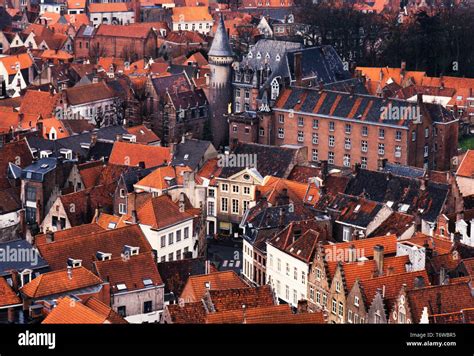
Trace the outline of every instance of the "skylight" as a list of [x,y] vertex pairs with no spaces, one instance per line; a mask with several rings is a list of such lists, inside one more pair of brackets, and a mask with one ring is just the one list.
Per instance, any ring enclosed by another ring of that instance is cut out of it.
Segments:
[[120,283],[116,285],[116,287],[119,291],[126,290],[127,288],[125,284],[121,283]]
[[144,286],[149,286],[153,284],[153,281],[151,279],[147,278],[148,279],[143,279],[143,282]]

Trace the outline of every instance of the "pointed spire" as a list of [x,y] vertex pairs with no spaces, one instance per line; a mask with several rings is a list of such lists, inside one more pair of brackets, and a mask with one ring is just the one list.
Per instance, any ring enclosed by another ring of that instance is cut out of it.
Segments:
[[218,26],[208,55],[211,56],[217,56],[221,57],[224,56],[233,57],[233,53],[230,45],[229,40],[225,26],[223,16],[221,12]]

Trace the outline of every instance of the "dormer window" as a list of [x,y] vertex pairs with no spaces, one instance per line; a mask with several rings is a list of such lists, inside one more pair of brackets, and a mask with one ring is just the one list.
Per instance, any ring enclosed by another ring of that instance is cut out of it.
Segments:
[[73,268],[78,268],[82,266],[82,260],[78,259],[68,258],[67,265]]
[[32,270],[28,269],[26,269],[19,273],[21,287],[30,282],[31,282],[32,278]]
[[257,59],[261,59],[261,55],[259,51],[256,56]]
[[111,260],[112,255],[111,253],[107,253],[99,251],[96,254],[97,259],[100,261],[104,261]]
[[139,254],[139,247],[129,246],[130,245],[125,245],[124,248],[124,254],[127,256],[134,256]]

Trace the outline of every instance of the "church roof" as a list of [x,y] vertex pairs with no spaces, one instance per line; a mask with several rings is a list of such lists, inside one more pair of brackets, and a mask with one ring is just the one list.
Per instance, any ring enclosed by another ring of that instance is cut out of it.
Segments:
[[208,56],[227,56],[232,57],[233,55],[232,49],[231,49],[227,33],[225,28],[223,16],[221,14],[218,25]]

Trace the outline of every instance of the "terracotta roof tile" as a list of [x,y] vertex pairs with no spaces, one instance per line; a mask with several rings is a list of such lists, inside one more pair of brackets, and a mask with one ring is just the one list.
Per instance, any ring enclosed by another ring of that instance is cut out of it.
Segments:
[[458,312],[463,309],[474,307],[474,300],[469,283],[464,282],[454,284],[440,285],[417,289],[407,291],[407,297],[414,322],[419,322],[424,307],[428,307],[428,314],[432,315]]
[[206,317],[206,311],[203,303],[200,301],[198,302],[188,303],[180,305],[176,304],[167,305],[166,307],[169,314],[172,322],[178,324],[204,324]]
[[44,118],[48,118],[52,116],[57,102],[59,98],[59,94],[52,94],[49,92],[38,91],[32,90],[27,90],[21,100],[20,113],[41,115]]
[[99,324],[110,323],[107,319],[107,315],[101,314],[84,305],[80,302],[68,297],[63,297],[58,300],[57,304],[42,322],[42,324]]
[[262,307],[271,306],[275,304],[273,293],[270,285],[264,285],[266,286],[219,290],[209,290],[204,298],[205,302],[211,304],[213,311],[218,312],[230,310],[242,309],[243,304],[248,308]]
[[[89,235],[100,232],[104,231],[104,228],[98,224],[94,223],[85,224],[74,227],[67,229],[54,232],[51,233],[55,241],[60,241],[64,239],[68,239],[77,237],[83,235]],[[45,233],[43,234],[39,234],[34,237],[34,244],[39,245],[47,243],[47,234]]]
[[146,168],[156,167],[171,161],[171,151],[169,147],[153,146],[123,142],[115,142],[109,159],[109,163],[118,165],[137,166],[140,162],[144,162]]
[[183,185],[183,173],[192,171],[189,167],[173,166],[164,166],[156,169],[151,173],[139,181],[134,185],[138,189],[148,189],[150,188],[155,189],[164,190],[176,185]]
[[127,128],[128,133],[136,136],[136,142],[138,143],[147,144],[154,143],[160,141],[160,139],[153,131],[149,129],[144,125],[140,125],[136,126]]
[[461,161],[461,162],[456,173],[456,175],[464,177],[474,178],[474,150],[468,150]]
[[[164,285],[157,268],[152,252],[144,252],[127,258],[117,257],[110,260],[94,262],[95,269],[100,277],[110,283],[111,293],[119,293],[122,291],[116,287],[119,284],[124,284],[126,287],[126,291],[132,291],[142,289],[153,286],[154,287]],[[149,285],[144,282],[148,280],[152,281]]]
[[420,246],[428,245],[432,249],[439,254],[445,254],[451,252],[453,247],[452,242],[446,239],[436,237],[432,237],[421,233],[417,233],[408,240],[404,240]]
[[168,195],[162,195],[157,197],[152,197],[141,206],[137,211],[137,216],[140,224],[151,226],[154,229],[160,229],[192,218],[193,216],[185,211],[180,213],[178,205],[174,203]]
[[21,300],[4,278],[0,277],[0,307],[5,307],[10,305],[14,305],[21,304]]
[[180,297],[185,298],[185,302],[191,302],[200,300],[204,295],[207,290],[222,290],[236,288],[244,288],[249,286],[233,271],[225,271],[221,272],[217,272],[203,275],[190,276]]
[[23,54],[7,56],[3,57],[0,58],[0,63],[2,63],[5,68],[7,73],[10,75],[15,75],[17,72],[16,66],[18,62],[20,70],[23,70],[29,68],[34,64],[33,59],[30,54],[26,53],[23,53]]
[[115,2],[113,3],[89,3],[88,8],[90,13],[112,12],[125,12],[132,11],[128,2]]
[[112,89],[108,87],[105,82],[101,81],[102,82],[96,83],[88,84],[77,87],[68,88],[63,91],[67,100],[69,104],[74,105],[79,105],[93,102],[102,100],[111,99],[116,97],[116,95]]
[[172,18],[173,22],[183,22],[204,21],[213,21],[213,19],[209,12],[208,7],[192,6],[188,6],[184,7],[172,7]]
[[97,252],[111,253],[113,258],[122,255],[125,245],[139,247],[141,253],[150,252],[152,248],[138,225],[125,226],[126,227],[89,234],[80,235],[76,237],[39,245],[37,246],[41,255],[48,263],[52,270],[60,270],[66,266],[68,258],[78,259],[82,260],[82,265],[91,269],[93,268],[93,262],[97,260],[96,256]]
[[25,285],[20,289],[21,293],[30,298],[37,299],[37,298],[46,297],[57,294],[65,293],[80,289],[98,285],[100,285],[104,282],[98,277],[86,268],[81,266],[82,267],[72,268],[72,277],[69,279],[67,268],[55,271],[44,273],[40,275]]

